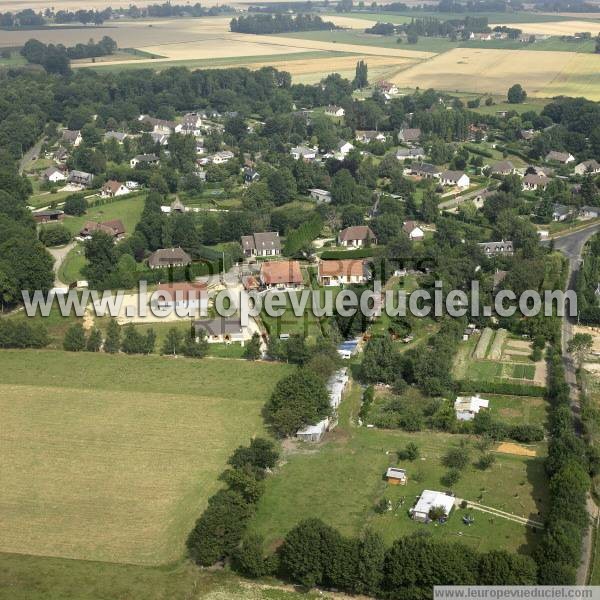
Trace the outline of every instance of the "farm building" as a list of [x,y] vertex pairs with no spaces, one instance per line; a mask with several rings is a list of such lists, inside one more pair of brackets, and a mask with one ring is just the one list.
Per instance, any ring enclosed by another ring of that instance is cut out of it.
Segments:
[[405,470],[394,467],[388,467],[386,474],[386,478],[388,482],[392,485],[406,485],[407,481],[407,476]]
[[457,418],[460,421],[469,421],[474,419],[475,415],[479,413],[481,409],[485,409],[489,408],[489,400],[484,399],[477,396],[468,396],[464,397],[460,396],[456,398],[454,406]]
[[415,520],[422,522],[430,522],[429,512],[434,508],[439,508],[443,509],[445,517],[449,516],[455,501],[454,497],[448,494],[441,492],[429,490],[424,490],[416,504],[410,511],[411,517]]
[[39,223],[57,222],[64,219],[64,214],[63,210],[51,209],[43,210],[32,213],[34,220]]

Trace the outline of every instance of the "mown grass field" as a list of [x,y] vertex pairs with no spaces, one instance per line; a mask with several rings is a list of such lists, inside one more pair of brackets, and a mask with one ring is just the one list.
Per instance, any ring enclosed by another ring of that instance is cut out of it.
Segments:
[[[285,463],[267,482],[267,490],[260,502],[250,529],[264,534],[268,543],[274,547],[296,523],[304,518],[317,517],[334,526],[347,535],[355,535],[368,526],[379,532],[388,544],[400,536],[426,531],[437,538],[464,543],[481,551],[503,548],[513,551],[530,551],[539,534],[512,521],[492,517],[476,511],[467,511],[475,517],[474,525],[465,526],[461,520],[466,511],[455,510],[446,524],[442,526],[420,524],[408,518],[408,510],[423,489],[446,490],[440,479],[446,471],[440,459],[450,446],[458,445],[462,436],[427,432],[412,433],[361,428],[351,425],[351,418],[355,418],[359,407],[360,389],[356,386],[342,404],[340,425],[320,446],[302,446],[286,455]],[[456,496],[538,520],[547,502],[547,496],[543,463],[545,447],[540,443],[537,456],[532,458],[496,453],[496,462],[487,472],[470,465],[454,488]],[[389,486],[383,477],[388,465],[407,468],[409,480],[406,486]],[[416,461],[403,463],[397,460],[396,452],[405,447],[409,441],[419,445],[421,457]],[[373,508],[383,498],[391,500],[395,510],[378,515]],[[473,446],[470,456],[474,462],[480,454]]]
[[165,567],[147,567],[61,559],[0,553],[0,600],[225,600],[327,600],[333,597],[320,592],[301,593],[285,590],[280,586],[241,580],[228,571],[208,571],[199,569],[188,563]]
[[76,234],[80,231],[87,221],[91,221],[102,222],[115,219],[121,219],[125,228],[126,234],[131,234],[140,218],[142,212],[145,199],[145,194],[136,194],[129,197],[125,197],[110,203],[89,207],[85,215],[77,217],[66,216],[63,223],[69,230],[72,234]]
[[183,556],[185,537],[208,500],[220,485],[217,479],[233,449],[264,429],[260,411],[276,382],[290,369],[287,365],[213,359],[197,360],[148,356],[120,356],[25,350],[0,352],[4,373],[0,387],[0,401],[2,416],[2,490],[0,494],[0,551],[16,553],[152,565],[175,561]]

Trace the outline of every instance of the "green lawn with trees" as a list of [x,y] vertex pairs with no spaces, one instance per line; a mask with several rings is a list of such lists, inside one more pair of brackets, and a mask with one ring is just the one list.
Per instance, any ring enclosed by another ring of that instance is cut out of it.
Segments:
[[[546,506],[547,496],[544,468],[544,444],[537,444],[538,456],[532,458],[494,453],[495,462],[486,470],[474,465],[484,454],[475,441],[459,435],[426,432],[410,433],[362,428],[354,424],[359,407],[361,389],[355,385],[342,404],[339,425],[317,449],[300,444],[284,453],[284,463],[267,482],[266,492],[259,502],[257,513],[250,526],[251,531],[263,534],[268,545],[275,546],[301,518],[317,517],[346,535],[356,535],[368,527],[381,534],[388,545],[398,537],[426,531],[438,540],[461,542],[481,551],[496,549],[531,552],[536,543],[537,536],[532,530],[508,520],[490,517],[484,513],[457,509],[444,526],[422,525],[410,519],[407,512],[423,489],[444,490],[449,487],[443,478],[449,469],[442,462],[449,448],[458,447],[462,440],[468,442],[468,463],[458,482],[450,486],[457,496],[518,515],[541,520]],[[407,468],[408,482],[407,486],[391,486],[383,479],[388,466]],[[419,448],[419,458],[412,461],[399,459],[397,453],[411,442]],[[382,499],[390,500],[394,508],[391,512],[378,513],[376,508]],[[476,517],[473,525],[466,527],[461,518],[467,513]]]

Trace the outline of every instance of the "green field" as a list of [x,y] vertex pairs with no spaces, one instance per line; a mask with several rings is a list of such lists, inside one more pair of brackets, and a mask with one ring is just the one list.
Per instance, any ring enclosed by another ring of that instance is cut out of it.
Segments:
[[231,57],[208,59],[173,60],[165,61],[132,61],[127,63],[111,65],[94,64],[87,67],[77,67],[81,68],[90,68],[100,71],[117,71],[137,69],[151,69],[158,71],[174,67],[185,67],[190,69],[211,68],[221,68],[264,63],[267,67],[271,62],[302,60],[313,58],[332,58],[340,56],[351,56],[352,52],[312,51],[272,55],[266,55],[239,57]]
[[[434,17],[443,20],[450,20],[462,18],[461,13],[452,13],[436,11],[414,10],[406,10],[408,11],[390,12],[385,11],[377,12],[354,12],[343,15],[346,17],[384,22],[392,22],[395,24],[410,22],[411,18],[430,17]],[[487,16],[490,23],[525,23],[558,22],[568,20],[570,18],[557,15],[553,15],[543,14],[531,11],[517,11],[515,12],[477,12],[477,16]],[[599,20],[577,16],[577,20],[590,20],[594,21]],[[334,16],[338,13],[329,13],[329,16]]]
[[94,221],[101,222],[116,219],[121,219],[125,228],[126,234],[131,234],[140,218],[142,212],[145,199],[145,194],[140,194],[130,197],[126,197],[110,203],[89,207],[85,215],[78,217],[66,217],[63,222],[72,234],[76,234],[80,231],[87,221]]
[[27,554],[152,565],[175,561],[183,557],[185,536],[219,484],[217,478],[233,449],[264,429],[260,412],[274,385],[289,369],[288,365],[215,359],[195,360],[179,358],[68,353],[48,350],[34,351],[1,351],[3,374],[0,392],[3,420],[3,482],[0,500],[0,551]]
[[10,56],[10,58],[4,58],[0,57],[0,68],[5,67],[14,67],[26,65],[27,63],[26,59],[17,52],[13,51]]
[[[268,315],[264,309],[261,314],[261,318],[268,332],[272,335],[278,336],[281,334],[299,334],[309,336],[317,336],[321,335],[321,329],[318,318],[314,315],[311,309],[312,303],[310,297],[302,316],[298,317],[294,314],[291,302],[287,297],[284,315],[280,317],[273,317]],[[290,292],[290,294],[294,293],[300,299],[300,292]]]
[[0,553],[0,600],[205,600],[329,600],[334,597],[323,592],[300,593],[284,590],[281,585],[240,580],[229,571],[213,571],[201,570],[188,563],[158,568],[50,558]]
[[[357,385],[342,404],[340,424],[319,447],[301,445],[285,455],[285,464],[267,482],[267,490],[260,502],[251,529],[264,534],[268,543],[273,547],[279,543],[287,531],[303,518],[318,517],[348,535],[354,535],[368,526],[379,532],[388,544],[399,536],[426,531],[435,537],[462,542],[482,551],[501,547],[513,551],[530,551],[538,536],[535,532],[509,520],[494,518],[474,510],[475,523],[468,528],[462,521],[463,510],[455,510],[446,524],[442,526],[420,524],[410,519],[407,512],[423,489],[446,490],[440,479],[446,471],[440,459],[449,447],[458,444],[462,436],[430,432],[410,433],[362,428],[351,425],[351,417],[357,413],[360,391]],[[537,446],[538,456],[531,458],[497,453],[496,463],[486,472],[470,466],[454,488],[456,496],[538,520],[546,505],[547,497],[543,461],[545,449],[542,444]],[[382,478],[388,466],[401,466],[407,469],[409,481],[406,486],[389,486]],[[395,454],[409,442],[415,442],[420,448],[420,460],[400,464]],[[393,501],[394,511],[378,515],[373,508],[382,497]],[[471,455],[473,462],[477,459],[478,451],[472,447]],[[403,506],[397,507],[401,497],[405,499]]]

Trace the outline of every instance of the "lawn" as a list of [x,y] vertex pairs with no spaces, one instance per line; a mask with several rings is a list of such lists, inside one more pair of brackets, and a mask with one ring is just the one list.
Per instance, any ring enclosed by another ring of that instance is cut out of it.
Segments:
[[0,387],[0,402],[3,419],[3,483],[0,498],[0,551],[15,553],[152,565],[174,562],[183,556],[186,534],[220,484],[217,479],[233,449],[264,430],[260,411],[276,382],[290,370],[286,364],[237,362],[217,358],[201,360],[162,357],[67,353],[49,350],[2,351],[3,377]]
[[59,279],[64,283],[69,284],[83,279],[81,271],[87,262],[84,253],[84,249],[82,245],[78,245],[69,251],[59,269],[58,274]]
[[331,595],[318,592],[307,593],[296,593],[262,583],[241,580],[226,570],[207,571],[199,569],[187,563],[164,567],[152,567],[60,559],[44,557],[0,553],[0,600],[181,600],[299,600],[332,599]]
[[[419,524],[410,519],[407,512],[423,489],[446,490],[440,479],[446,470],[440,459],[450,446],[457,445],[463,436],[429,432],[409,433],[396,431],[359,428],[351,424],[351,416],[357,414],[360,390],[356,385],[342,404],[340,424],[319,446],[301,446],[287,453],[284,464],[267,482],[266,492],[260,502],[250,529],[263,534],[271,547],[279,543],[287,531],[303,518],[318,517],[347,535],[355,535],[368,526],[379,532],[388,544],[400,536],[426,531],[437,538],[462,542],[482,551],[499,548],[515,551],[530,551],[538,535],[532,530],[505,519],[493,518],[474,510],[475,523],[469,528],[462,523],[462,510],[454,511],[447,523],[441,526]],[[497,461],[488,471],[481,471],[470,465],[454,488],[456,496],[516,514],[539,519],[547,501],[546,483],[543,464],[545,449],[542,444],[537,446],[538,456],[531,458],[496,453]],[[408,471],[409,483],[405,486],[389,486],[383,479],[387,466],[404,466]],[[412,463],[399,463],[395,454],[409,442],[415,442],[420,450],[420,459]],[[395,509],[382,515],[374,512],[374,506],[383,498],[391,500]],[[472,447],[471,456],[473,461],[477,459],[478,451]]]
[[143,209],[145,198],[145,194],[139,194],[109,203],[95,206],[89,208],[84,216],[76,217],[67,216],[62,223],[68,228],[71,233],[76,234],[80,231],[87,221],[94,221],[101,222],[116,219],[121,219],[125,228],[126,234],[131,234],[139,220]]
[[0,57],[0,67],[18,67],[27,64],[26,59],[18,52],[14,51],[10,53],[10,58],[6,58]]
[[[317,336],[321,335],[321,330],[318,318],[313,313],[311,309],[312,303],[312,291],[302,316],[297,317],[294,313],[289,295],[286,299],[285,313],[279,317],[273,317],[268,315],[264,308],[261,314],[261,319],[267,330],[272,335],[278,336],[281,334],[299,334],[307,336]],[[300,303],[301,292],[289,292],[289,294],[294,294]],[[332,287],[330,293],[335,293]]]
[[489,409],[492,415],[502,422],[513,424],[529,424],[542,425],[546,423],[548,415],[549,406],[545,399],[537,397],[498,395],[485,393],[481,396],[490,401]]

